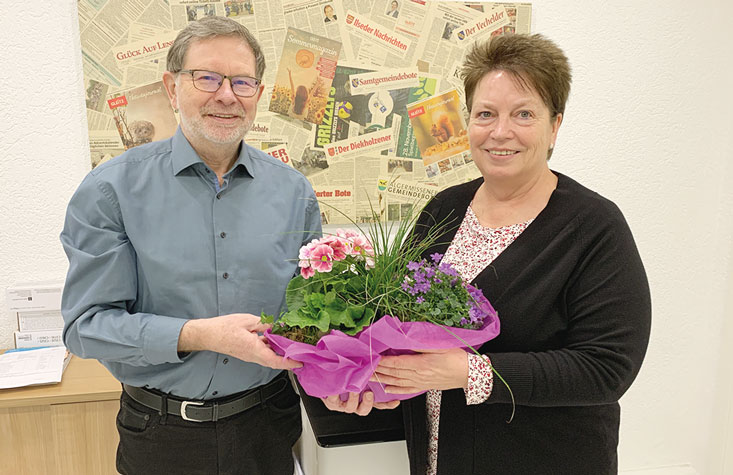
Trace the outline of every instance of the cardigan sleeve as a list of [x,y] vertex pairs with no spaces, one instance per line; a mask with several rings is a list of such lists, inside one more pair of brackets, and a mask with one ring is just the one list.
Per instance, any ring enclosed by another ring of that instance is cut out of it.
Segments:
[[[544,351],[488,353],[496,372],[502,375],[511,387],[517,404],[536,406],[579,406],[614,403],[625,393],[638,373],[647,348],[651,323],[651,305],[649,288],[643,265],[629,228],[620,211],[613,203],[606,201],[599,212],[579,217],[572,251],[568,248],[567,253],[577,255],[577,261],[569,274],[562,290],[554,301],[536,308],[537,312],[556,311],[563,315],[566,323],[560,347]],[[505,384],[496,384],[488,403],[506,403],[512,401]],[[550,272],[545,275],[532,276],[537,285],[542,286],[543,279],[552,279],[558,277]]]

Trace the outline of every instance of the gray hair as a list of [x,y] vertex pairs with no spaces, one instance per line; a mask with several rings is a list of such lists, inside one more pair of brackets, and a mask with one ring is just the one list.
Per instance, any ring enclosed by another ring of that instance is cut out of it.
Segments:
[[262,78],[265,70],[265,58],[257,41],[247,28],[233,20],[228,18],[213,16],[215,17],[205,17],[199,20],[192,22],[178,34],[167,55],[167,71],[175,73],[183,69],[184,60],[188,49],[195,40],[206,39],[220,36],[241,38],[250,48],[255,56],[257,80]]

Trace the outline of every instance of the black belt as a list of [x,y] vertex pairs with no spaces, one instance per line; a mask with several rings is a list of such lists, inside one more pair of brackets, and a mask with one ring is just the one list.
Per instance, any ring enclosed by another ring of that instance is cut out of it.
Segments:
[[135,401],[162,414],[164,406],[167,406],[167,414],[178,416],[188,421],[201,422],[211,422],[238,414],[254,407],[266,401],[281,392],[290,383],[286,371],[270,382],[259,387],[246,391],[240,395],[215,401],[185,400],[165,395],[160,392],[138,387],[134,387],[123,384],[124,391]]

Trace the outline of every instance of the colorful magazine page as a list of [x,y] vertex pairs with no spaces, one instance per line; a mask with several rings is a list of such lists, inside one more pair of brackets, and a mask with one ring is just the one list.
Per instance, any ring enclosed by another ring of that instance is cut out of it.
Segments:
[[408,114],[423,161],[426,167],[440,160],[469,150],[469,146],[466,127],[462,112],[458,92],[453,89],[442,94],[417,102],[408,105]]
[[178,124],[162,81],[158,81],[154,83],[115,93],[110,95],[107,101],[108,106],[112,112],[117,129],[126,150],[139,145],[168,138],[174,135]]
[[341,43],[337,41],[293,28],[288,28],[279,65],[269,109],[270,111],[319,125],[323,119],[336,69]]
[[333,143],[357,136],[366,135],[385,128],[395,128],[395,152],[397,156],[409,158],[421,158],[407,113],[407,104],[432,96],[436,92],[438,79],[419,76],[417,86],[391,89],[386,85],[380,90],[356,95],[352,90],[353,76],[371,72],[372,70],[339,65],[336,70],[324,117],[314,138],[314,148],[324,148]]
[[325,113],[314,138],[314,148],[321,148],[333,142],[344,140],[353,135],[359,135],[350,130],[364,126],[366,119],[365,115],[368,110],[368,96],[363,94],[352,94],[349,76],[353,74],[368,72],[372,70],[340,65],[337,65],[328,98]]

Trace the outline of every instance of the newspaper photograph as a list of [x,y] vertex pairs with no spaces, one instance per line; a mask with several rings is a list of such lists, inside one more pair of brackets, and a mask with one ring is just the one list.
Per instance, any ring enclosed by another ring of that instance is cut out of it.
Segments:
[[342,0],[291,0],[283,3],[282,8],[285,19],[288,26],[303,30],[338,41],[342,44],[342,49],[339,55],[340,59],[348,59],[351,49],[349,44],[344,42],[339,29],[339,20],[343,21],[344,15]]
[[377,188],[380,197],[378,201],[383,210],[387,221],[401,221],[410,217],[415,212],[419,210],[440,191],[439,187],[433,184],[416,182],[394,176],[388,177],[380,176],[377,181]]
[[110,87],[109,85],[92,79],[86,80],[85,94],[86,108],[89,110],[93,110],[101,113],[106,107],[106,101],[107,92]]
[[173,29],[178,31],[184,28],[189,23],[207,16],[224,16],[223,2],[220,0],[170,0],[170,10]]
[[320,124],[324,115],[329,93],[335,73],[341,43],[330,39],[293,28],[288,28],[279,65],[269,110],[281,114],[315,124]]
[[125,149],[151,142],[171,137],[176,132],[177,122],[162,81],[154,83],[111,94],[107,101],[109,108],[112,112],[118,133]]

